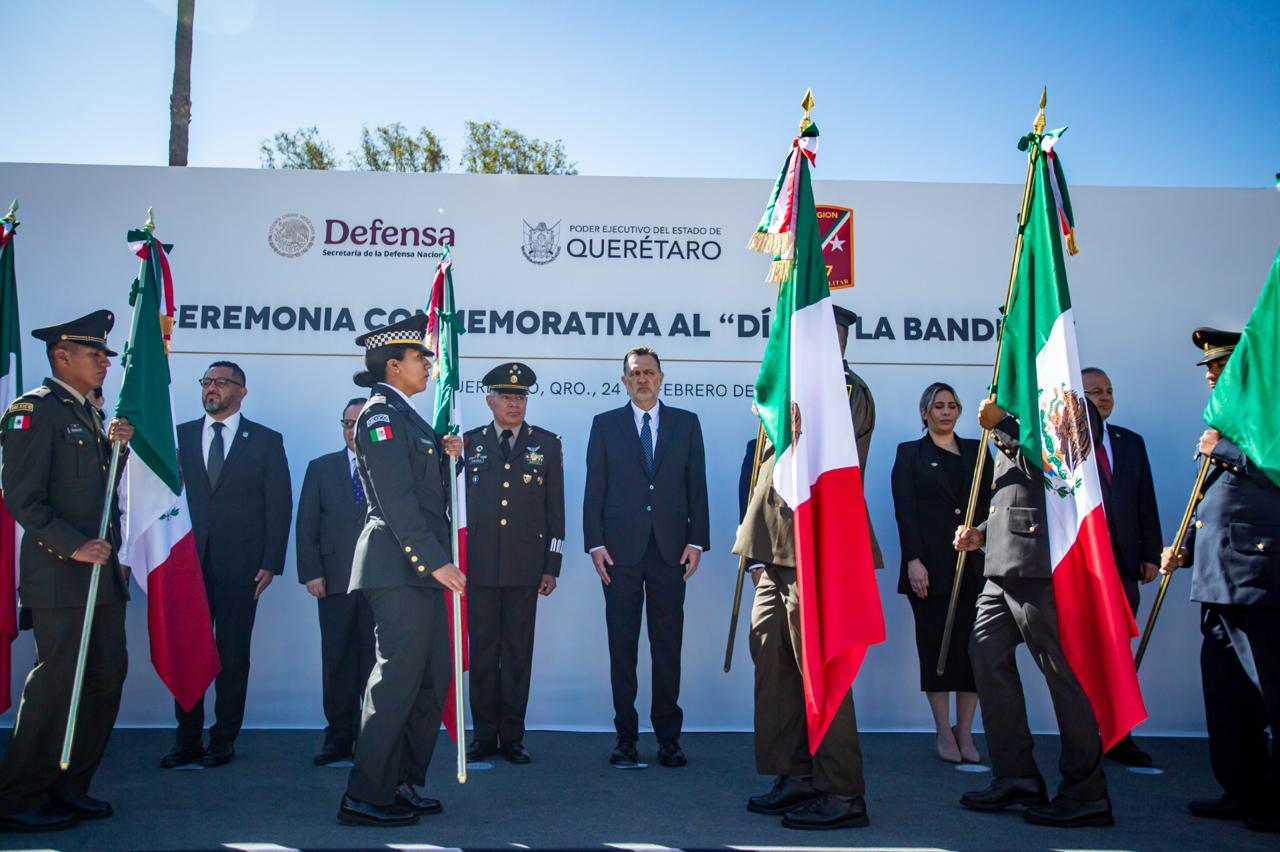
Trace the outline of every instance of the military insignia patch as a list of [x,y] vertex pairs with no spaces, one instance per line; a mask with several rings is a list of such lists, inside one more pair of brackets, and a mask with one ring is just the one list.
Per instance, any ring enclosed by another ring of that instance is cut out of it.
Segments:
[[531,483],[533,478],[531,474],[524,474],[522,477],[524,484],[527,485]]
[[369,434],[371,439],[374,443],[389,440],[393,438],[391,427],[388,425],[370,429]]
[[536,446],[531,446],[527,448],[525,456],[525,463],[532,465],[541,465],[545,463],[545,456],[540,451],[540,445]]
[[377,413],[368,417],[366,421],[366,427],[372,427],[378,423],[390,423],[390,418],[388,414],[382,413]]
[[25,411],[34,412],[34,403],[23,401],[16,401],[10,405],[8,412],[13,413]]
[[28,415],[18,414],[10,417],[6,424],[6,428],[10,430],[26,430],[32,427],[32,417]]

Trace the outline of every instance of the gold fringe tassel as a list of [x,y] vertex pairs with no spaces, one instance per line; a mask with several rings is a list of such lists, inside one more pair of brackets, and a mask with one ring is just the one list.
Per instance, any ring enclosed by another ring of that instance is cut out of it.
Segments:
[[1069,256],[1075,256],[1079,251],[1076,240],[1074,229],[1071,229],[1066,236],[1066,244]]
[[794,259],[776,259],[771,263],[765,281],[781,285],[790,277],[794,266]]
[[778,255],[790,253],[793,243],[793,235],[789,233],[773,233],[756,231],[751,237],[747,246],[748,250],[769,254]]

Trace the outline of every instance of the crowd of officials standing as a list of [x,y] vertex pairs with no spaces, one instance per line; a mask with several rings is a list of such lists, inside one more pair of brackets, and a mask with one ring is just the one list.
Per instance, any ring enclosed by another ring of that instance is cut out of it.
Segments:
[[[353,761],[337,820],[352,825],[405,826],[444,808],[424,787],[452,676],[445,592],[465,593],[468,603],[473,761],[495,754],[516,765],[533,760],[524,743],[537,600],[557,589],[564,544],[563,450],[558,436],[526,421],[533,369],[515,361],[497,366],[484,377],[492,420],[461,435],[437,435],[411,401],[428,386],[432,357],[421,315],[358,336],[366,367],[353,378],[370,396],[350,399],[340,414],[344,448],[310,461],[302,486],[295,535],[299,579],[318,602],[326,726],[316,765]],[[964,408],[954,388],[936,381],[919,398],[922,437],[898,445],[891,481],[901,553],[898,587],[913,611],[922,687],[935,719],[937,755],[948,763],[979,762],[971,724],[981,704],[994,780],[960,800],[971,811],[1019,809],[1030,822],[1062,828],[1114,823],[1093,712],[1061,649],[1054,610],[1042,478],[1019,450],[1017,417],[984,399],[976,419],[993,437],[993,448],[955,434]],[[97,537],[112,441],[128,446],[133,426],[100,411],[113,316],[101,311],[32,333],[46,345],[51,376],[4,412],[3,500],[23,529],[20,590],[21,623],[34,631],[37,652],[0,770],[0,830],[54,830],[113,815],[111,804],[88,793],[114,723],[128,666],[123,633],[128,569],[119,563],[119,507],[111,505],[106,537]],[[1116,395],[1105,371],[1087,367],[1083,377],[1116,565],[1134,613],[1140,585],[1181,566],[1194,565],[1192,598],[1202,604],[1202,667],[1211,764],[1223,795],[1188,803],[1191,814],[1280,830],[1280,626],[1273,615],[1280,604],[1280,492],[1231,441],[1208,429],[1196,449],[1213,463],[1187,548],[1164,548],[1151,470],[1142,437],[1110,422]],[[685,766],[679,698],[685,590],[710,542],[704,443],[698,415],[660,401],[663,372],[658,352],[637,346],[622,358],[627,404],[594,418],[587,448],[582,535],[604,595],[616,742],[608,761],[619,768],[641,767],[636,671],[641,623],[647,624],[653,677],[650,717],[662,767]],[[241,414],[248,377],[231,361],[214,361],[199,380],[204,417],[177,426],[178,453],[221,664],[207,742],[203,699],[189,709],[176,706],[176,740],[160,766],[230,764],[243,718],[256,602],[283,568],[294,505],[282,436]],[[815,748],[805,728],[795,547],[790,511],[772,487],[773,446],[748,446],[740,483],[741,522],[733,551],[745,558],[755,589],[749,646],[755,667],[756,770],[775,781],[746,807],[803,830],[867,826],[863,766],[851,694]],[[1046,679],[1062,734],[1061,783],[1052,799],[1036,766],[1014,651],[1024,642]],[[90,572],[102,564],[72,766],[57,767]],[[461,461],[469,531],[466,575],[452,562],[449,456]],[[846,389],[860,457],[865,466],[876,419],[871,389],[845,364]],[[1193,336],[1211,390],[1240,335],[1199,328]],[[957,550],[970,552],[944,675],[936,672]],[[969,485],[982,452],[995,456],[991,477],[978,485],[977,526],[964,526]],[[1151,757],[1127,736],[1104,756],[1128,765],[1151,766]],[[835,309],[842,354],[853,313]],[[872,533],[875,567],[884,562]]]

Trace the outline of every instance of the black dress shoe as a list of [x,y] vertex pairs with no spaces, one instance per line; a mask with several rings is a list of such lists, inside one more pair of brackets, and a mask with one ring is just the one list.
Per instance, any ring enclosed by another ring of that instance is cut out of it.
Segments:
[[468,747],[466,755],[468,761],[473,762],[478,762],[491,755],[495,754],[498,750],[496,742],[487,742],[476,740]]
[[36,810],[4,814],[0,814],[0,831],[29,832],[42,832],[63,830],[73,828],[79,824],[79,818],[73,813],[62,811],[46,805]]
[[344,793],[337,816],[338,823],[345,825],[359,825],[379,827],[401,827],[415,825],[419,820],[418,814],[398,807],[382,807],[359,801]]
[[234,746],[228,743],[211,743],[210,747],[200,761],[201,765],[210,768],[222,766],[231,762],[234,757]]
[[781,815],[801,804],[822,795],[820,791],[816,790],[809,782],[789,776],[779,776],[769,793],[749,798],[746,810],[756,813],[768,815]]
[[1109,798],[1091,801],[1082,801],[1059,795],[1048,804],[1029,808],[1023,814],[1025,822],[1045,826],[1063,828],[1111,826],[1115,823]]
[[397,787],[395,797],[395,804],[402,809],[421,815],[430,815],[443,813],[443,806],[440,800],[424,796],[417,792],[413,785],[406,783],[402,783]]
[[1154,764],[1151,755],[1138,746],[1131,736],[1127,735],[1104,754],[1106,758],[1126,766],[1139,767],[1149,767]]
[[866,827],[869,823],[864,799],[860,797],[845,797],[822,793],[817,797],[786,812],[782,821],[784,827],[795,829],[814,830],[827,830]]
[[76,793],[63,796],[51,796],[53,804],[62,810],[70,812],[81,819],[104,819],[112,816],[114,812],[110,802],[92,797],[85,793]]
[[961,805],[969,809],[983,811],[1000,811],[1012,807],[1045,805],[1048,801],[1043,778],[1038,775],[1029,777],[996,777],[985,790],[964,793],[961,798]]
[[502,756],[509,762],[513,764],[528,764],[532,762],[532,758],[522,742],[516,742],[514,743],[504,743],[502,749]]
[[160,768],[169,769],[192,764],[199,763],[205,754],[203,747],[199,745],[176,745],[161,759]]
[[659,749],[658,756],[659,763],[664,767],[677,768],[685,766],[688,761],[677,741],[672,740],[661,744]]
[[335,746],[329,744],[325,744],[320,752],[313,757],[313,764],[317,766],[326,766],[339,761],[351,759],[353,755],[352,748],[348,746],[344,748]]
[[616,766],[636,766],[639,762],[635,741],[619,739],[609,759],[610,764]]
[[1228,795],[1224,795],[1215,799],[1205,800],[1194,800],[1188,803],[1187,810],[1193,815],[1204,818],[1229,820],[1242,819],[1249,815],[1251,809],[1245,804]]

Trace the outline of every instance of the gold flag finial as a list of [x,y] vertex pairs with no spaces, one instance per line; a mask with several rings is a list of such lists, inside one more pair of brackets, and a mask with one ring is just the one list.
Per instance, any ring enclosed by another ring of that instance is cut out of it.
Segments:
[[811,88],[806,91],[806,95],[802,101],[801,105],[804,111],[800,124],[800,131],[803,132],[811,123],[810,114],[815,104]]
[[18,210],[19,204],[18,200],[15,198],[12,202],[6,215],[0,218],[4,221],[12,223],[16,222],[16,211]]
[[149,207],[147,213],[147,218],[143,228],[148,231],[154,231],[155,226],[154,215],[154,211],[152,207]]
[[1047,86],[1042,89],[1042,93],[1039,104],[1039,111],[1033,123],[1033,132],[1038,135],[1042,134],[1046,125],[1045,108],[1047,100]]

